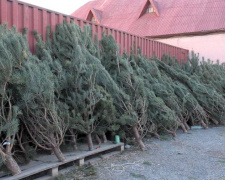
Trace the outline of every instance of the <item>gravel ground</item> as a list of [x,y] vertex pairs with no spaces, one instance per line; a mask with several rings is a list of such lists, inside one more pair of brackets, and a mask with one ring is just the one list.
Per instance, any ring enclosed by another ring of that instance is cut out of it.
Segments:
[[[114,180],[131,180],[136,179],[159,180],[225,180],[225,127],[217,127],[204,130],[192,130],[185,134],[178,132],[178,136],[174,139],[169,136],[165,136],[160,140],[154,139],[150,141],[146,140],[147,151],[141,152],[137,147],[132,147],[121,154],[105,159],[97,161],[94,166],[97,172],[97,176],[93,177],[88,177],[85,179]],[[67,179],[71,179],[71,177]]]

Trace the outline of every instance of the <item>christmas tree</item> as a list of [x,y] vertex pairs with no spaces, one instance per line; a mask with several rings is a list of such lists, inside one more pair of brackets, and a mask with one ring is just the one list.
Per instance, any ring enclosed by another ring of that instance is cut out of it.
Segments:
[[[53,32],[53,40],[45,44],[38,39],[39,43],[37,47],[38,56],[43,57],[44,52],[43,47],[45,47],[45,52],[47,51],[54,61],[58,62],[62,68],[62,73],[66,78],[61,82],[62,92],[59,98],[61,102],[66,104],[69,109],[69,117],[70,127],[69,131],[73,137],[73,143],[76,144],[75,136],[76,132],[87,135],[89,150],[93,150],[92,134],[101,134],[105,137],[104,133],[109,129],[107,128],[114,123],[115,119],[114,106],[110,94],[106,92],[114,89],[118,89],[113,81],[107,72],[100,63],[98,59],[91,54],[95,47],[92,41],[93,46],[89,45],[91,41],[87,39],[89,38],[88,31],[81,32],[79,27],[74,24],[70,24],[64,23],[65,24],[58,25],[55,32]],[[101,80],[103,75],[105,77],[104,82]],[[98,133],[94,131],[98,128]],[[111,83],[107,82],[107,78]],[[37,33],[36,36],[38,40]]]
[[17,97],[17,92],[14,86],[19,83],[23,84],[23,79],[19,79],[17,75],[21,72],[22,67],[23,67],[26,60],[27,45],[26,40],[22,34],[17,34],[15,28],[8,31],[6,25],[2,25],[4,26],[0,26],[0,75],[1,73],[0,80],[0,101],[1,105],[0,112],[0,141],[1,139],[0,148],[0,152],[1,158],[0,163],[2,163],[10,170],[13,175],[22,173],[17,163],[14,159],[12,155],[13,148],[15,143],[16,134],[19,128],[19,115],[21,115],[21,112],[19,108],[19,103],[16,101]]

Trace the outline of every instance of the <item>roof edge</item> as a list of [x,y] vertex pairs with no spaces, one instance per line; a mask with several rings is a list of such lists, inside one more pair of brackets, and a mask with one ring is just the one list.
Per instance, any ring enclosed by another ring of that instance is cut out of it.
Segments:
[[225,33],[225,29],[217,29],[213,30],[203,31],[191,32],[185,33],[169,34],[160,35],[152,36],[146,36],[144,37],[151,38],[167,38],[176,37],[183,36],[187,35],[185,36],[199,35],[203,35],[210,34],[214,33],[223,32]]

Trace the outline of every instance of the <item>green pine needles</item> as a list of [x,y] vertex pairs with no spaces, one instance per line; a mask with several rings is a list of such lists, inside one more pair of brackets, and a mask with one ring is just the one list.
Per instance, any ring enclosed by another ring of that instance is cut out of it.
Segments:
[[133,49],[130,54],[120,55],[119,48],[112,36],[103,34],[100,41],[96,34],[94,42],[90,26],[84,26],[83,30],[74,23],[58,24],[55,31],[51,31],[50,26],[47,30],[47,39],[45,43],[38,33],[34,32],[37,42],[35,56],[29,50],[26,37],[26,32],[22,34],[16,32],[16,28],[7,29],[6,25],[0,26],[0,167],[5,166],[13,175],[22,173],[18,164],[21,157],[18,151],[22,152],[25,161],[29,161],[37,151],[45,152],[50,151],[62,162],[66,160],[60,145],[70,146],[75,150],[79,149],[80,139],[84,138],[89,150],[93,150],[96,144],[104,143],[110,138],[117,134],[126,142],[133,138],[142,150],[146,149],[143,139],[147,134],[159,138],[162,133],[169,133],[175,137],[177,129],[181,128],[186,133],[191,127],[197,125],[207,129],[212,123],[225,125],[225,66],[218,63],[214,64],[210,61],[201,60],[193,53],[188,62],[179,63],[176,59],[166,55],[162,57],[161,61],[155,57],[150,60],[142,55],[140,50]]

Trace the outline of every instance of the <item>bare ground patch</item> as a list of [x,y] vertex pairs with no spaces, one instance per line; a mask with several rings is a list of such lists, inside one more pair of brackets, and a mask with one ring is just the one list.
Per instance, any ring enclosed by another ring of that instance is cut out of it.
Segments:
[[82,178],[83,179],[116,180],[122,180],[126,179],[133,180],[133,179],[170,180],[225,180],[225,127],[219,127],[215,128],[210,128],[206,130],[193,130],[188,133],[184,134],[180,132],[178,134],[178,138],[174,139],[168,136],[167,140],[159,140],[155,139],[151,141],[146,141],[147,151],[140,151],[138,147],[133,146],[129,149],[122,153],[111,157],[99,160],[92,164],[93,169],[95,170],[95,174],[84,174],[84,172],[80,173],[79,178],[75,176],[79,174],[77,170],[70,171],[70,176],[64,174],[63,178],[69,180]]

